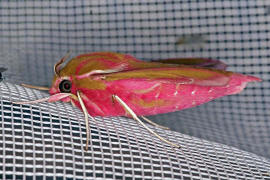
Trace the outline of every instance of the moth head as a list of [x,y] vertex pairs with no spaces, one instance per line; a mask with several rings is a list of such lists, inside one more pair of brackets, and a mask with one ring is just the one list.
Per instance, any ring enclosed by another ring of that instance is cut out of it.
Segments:
[[54,66],[54,72],[55,76],[53,82],[53,83],[49,91],[51,93],[49,94],[66,93],[71,93],[72,85],[72,81],[70,77],[63,77],[60,75],[62,63],[63,64],[69,56],[70,54],[70,52],[68,52],[65,56],[58,61]]
[[[53,95],[57,94],[64,93],[72,94],[72,91],[74,94],[75,90],[74,92],[74,87],[72,85],[72,81],[70,77],[56,77],[54,80],[52,85],[49,91],[50,94]],[[66,98],[62,100],[66,102],[69,101],[69,97]]]
[[31,104],[43,102],[47,101],[50,102],[60,101],[69,102],[73,99],[78,101],[78,97],[80,92],[76,92],[75,88],[72,85],[72,76],[62,75],[61,70],[61,66],[63,63],[68,57],[69,53],[54,65],[54,70],[55,74],[51,88],[38,86],[32,85],[22,84],[22,86],[35,89],[49,91],[50,95],[51,96],[47,97],[31,101],[12,102],[12,103],[17,104]]

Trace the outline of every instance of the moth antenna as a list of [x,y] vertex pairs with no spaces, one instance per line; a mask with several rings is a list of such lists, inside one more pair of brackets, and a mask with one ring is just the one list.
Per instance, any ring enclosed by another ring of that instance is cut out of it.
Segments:
[[174,147],[179,148],[180,148],[180,146],[169,141],[159,135],[144,124],[131,109],[121,98],[116,95],[113,95],[113,99],[114,97],[116,101],[117,101],[123,106],[126,111],[128,111],[133,118],[134,119],[146,129],[151,133],[161,140],[162,141]]
[[45,97],[47,98],[37,99],[39,100],[27,101],[13,102],[11,103],[16,104],[23,104],[21,105],[26,104],[34,104],[42,102],[48,101],[50,97]]
[[55,94],[51,96],[35,100],[31,101],[27,101],[15,102],[11,102],[14,104],[34,104],[47,101],[49,102],[53,102],[58,101],[66,97],[71,96],[73,98],[74,95],[70,93],[57,93],[59,94]]
[[[87,139],[86,137],[86,142],[85,151],[88,151],[89,142],[90,138],[90,130],[88,117],[88,113],[83,101],[81,97],[81,92],[79,91],[77,91],[77,96],[82,109],[85,117],[86,133]],[[89,117],[93,118],[91,119],[95,121],[93,117],[91,116]]]
[[65,56],[58,61],[54,66],[54,72],[56,76],[60,77],[60,67],[63,62],[70,56],[71,52],[72,51],[68,51]]
[[34,89],[43,90],[49,91],[51,89],[47,87],[46,87],[31,85],[22,83],[21,86]]
[[143,116],[139,116],[142,118],[147,122],[152,125],[156,127],[158,127],[162,129],[169,130],[170,128],[163,126],[158,124]]

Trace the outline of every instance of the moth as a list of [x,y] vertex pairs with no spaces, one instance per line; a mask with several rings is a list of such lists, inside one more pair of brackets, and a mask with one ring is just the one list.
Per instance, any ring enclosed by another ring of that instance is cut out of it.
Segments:
[[180,147],[179,145],[171,142],[159,135],[147,126],[144,123],[140,118],[155,126],[167,128],[156,124],[145,117],[144,116],[177,111],[188,108],[194,107],[220,97],[241,92],[245,87],[248,82],[260,81],[260,78],[227,71],[225,71],[226,65],[220,61],[207,59],[197,58],[183,59],[179,58],[147,62],[137,59],[130,55],[111,52],[97,52],[80,55],[72,59],[63,67],[64,60],[68,59],[68,54],[54,65],[54,76],[51,88],[27,85],[23,86],[44,90],[49,90],[50,96],[42,99],[32,101],[20,102],[13,102],[19,104],[26,104],[44,102],[44,101],[53,102],[57,101],[70,102],[83,111],[85,117],[86,131],[86,143],[85,150],[88,149],[90,134],[88,115],[92,118],[96,116],[124,116],[131,117],[150,132],[162,141],[169,144],[174,147]]

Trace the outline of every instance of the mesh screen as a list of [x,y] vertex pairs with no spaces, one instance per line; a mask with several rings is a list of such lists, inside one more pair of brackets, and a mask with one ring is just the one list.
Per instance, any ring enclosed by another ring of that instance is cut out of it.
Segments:
[[129,178],[143,178],[147,179],[158,178],[164,179],[169,178],[177,179],[188,178],[198,179],[207,178],[219,179],[217,178],[234,179],[240,178],[247,179],[260,179],[264,177],[269,177],[270,164],[269,160],[248,152],[242,151],[235,148],[167,130],[155,129],[156,132],[181,145],[181,149],[174,149],[149,134],[144,128],[139,126],[134,120],[119,117],[107,118],[96,118],[96,122],[91,122],[91,139],[90,148],[86,153],[83,149],[86,137],[83,114],[77,109],[66,103],[44,103],[36,105],[11,105],[10,101],[23,100],[46,97],[48,95],[35,90],[27,89],[11,84],[2,82],[0,87],[1,97],[1,132],[2,136],[0,140],[1,146],[1,156],[0,154],[2,178],[18,179],[29,176],[39,179],[46,174],[46,177],[65,177],[86,179],[91,177],[95,178],[110,178],[114,179]]
[[[1,119],[0,178],[13,179],[32,178],[36,179],[60,177],[84,179],[87,177],[120,179],[121,177],[170,179],[187,178],[199,179],[206,178],[242,179],[269,178],[270,162],[270,133],[269,110],[270,106],[269,59],[270,36],[269,31],[270,1],[263,0],[243,1],[224,0],[220,1],[151,1],[128,0],[110,1],[101,0],[83,1],[0,1],[0,67],[9,68],[3,75],[5,80],[0,83]],[[91,122],[91,149],[87,152],[82,151],[85,141],[85,130],[82,112],[66,103],[45,103],[34,105],[11,105],[10,100],[31,100],[47,96],[47,94],[13,85],[17,83],[25,83],[49,86],[53,75],[53,66],[68,50],[72,50],[74,56],[85,52],[104,51],[114,51],[131,54],[140,59],[149,60],[178,57],[202,57],[222,60],[229,65],[229,70],[257,76],[263,79],[263,82],[250,84],[243,93],[222,98],[192,109],[150,117],[160,124],[170,127],[173,131],[155,129],[158,133],[183,147],[179,150],[174,150],[151,135],[131,119],[117,117],[109,118],[96,118],[96,122]]]

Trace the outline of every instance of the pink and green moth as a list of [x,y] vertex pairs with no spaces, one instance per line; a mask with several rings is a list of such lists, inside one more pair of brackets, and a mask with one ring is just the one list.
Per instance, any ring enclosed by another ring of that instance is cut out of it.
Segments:
[[129,55],[110,52],[97,52],[80,55],[70,60],[62,69],[61,66],[68,57],[67,55],[54,65],[54,69],[55,75],[53,79],[51,88],[45,88],[36,86],[24,85],[26,86],[43,90],[49,90],[51,96],[39,100],[23,102],[14,102],[18,104],[25,104],[42,102],[46,101],[51,102],[59,101],[70,102],[84,112],[87,133],[86,146],[87,151],[90,134],[88,115],[92,118],[95,116],[124,116],[131,117],[153,134],[161,140],[175,147],[179,147],[179,145],[173,143],[160,136],[141,121],[140,117],[153,125],[165,128],[154,123],[143,116],[178,111],[184,109],[193,107],[223,96],[239,93],[243,90],[248,82],[256,81],[260,81],[259,78],[232,72],[225,71],[226,65],[221,61],[197,58],[183,59],[179,58],[147,62],[139,60]]

